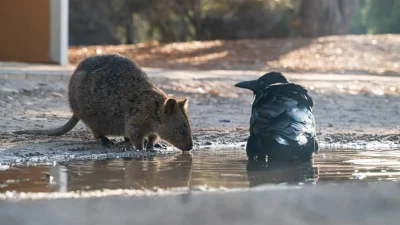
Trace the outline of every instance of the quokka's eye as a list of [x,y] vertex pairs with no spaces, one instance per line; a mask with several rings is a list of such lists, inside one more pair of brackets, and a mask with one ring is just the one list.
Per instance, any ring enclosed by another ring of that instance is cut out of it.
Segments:
[[185,134],[186,133],[182,130],[180,130],[179,133],[184,136]]

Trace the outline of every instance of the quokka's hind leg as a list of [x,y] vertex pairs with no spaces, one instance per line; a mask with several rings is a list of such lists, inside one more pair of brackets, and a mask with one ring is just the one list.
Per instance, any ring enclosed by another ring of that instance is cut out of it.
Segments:
[[103,135],[101,136],[100,136],[97,140],[100,145],[101,143],[101,145],[109,148],[113,146],[114,144],[113,142],[108,139],[108,138]]
[[99,131],[99,129],[91,123],[84,122],[86,121],[84,120],[81,121],[85,123],[85,124],[92,132],[93,136],[97,143],[105,147],[109,148],[113,146],[115,144],[107,138],[103,133],[104,132]]
[[93,132],[93,135],[96,141],[101,145],[109,148],[115,144],[111,141],[105,136],[101,134],[99,134],[95,132]]

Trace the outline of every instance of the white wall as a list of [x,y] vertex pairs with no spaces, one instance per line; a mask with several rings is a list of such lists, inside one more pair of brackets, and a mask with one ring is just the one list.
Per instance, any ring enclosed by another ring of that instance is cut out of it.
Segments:
[[51,33],[50,31],[51,36],[50,41],[50,58],[52,62],[57,63],[61,65],[68,65],[68,20],[69,0],[51,0],[51,11],[50,20],[51,24],[50,27]]

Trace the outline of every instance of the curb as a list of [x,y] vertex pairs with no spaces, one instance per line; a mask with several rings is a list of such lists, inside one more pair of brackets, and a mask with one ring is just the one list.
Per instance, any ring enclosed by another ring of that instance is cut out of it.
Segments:
[[[229,79],[234,80],[251,79],[255,79],[265,72],[261,71],[250,71],[228,70],[211,70],[207,71],[195,70],[178,70],[157,68],[153,68],[141,67],[148,75],[152,79],[160,79],[164,80],[173,79],[203,79],[207,78],[216,79]],[[31,66],[27,66],[23,68],[20,66],[8,66],[2,67],[0,61],[0,79],[13,80],[25,80],[48,81],[68,81],[75,69],[75,66],[61,67]],[[365,75],[347,74],[317,73],[310,73],[306,75],[299,73],[294,73],[288,72],[284,74],[290,79],[308,80],[312,81],[316,80],[335,81],[354,81],[352,80],[367,81],[384,80],[390,82],[394,80],[398,80],[399,78],[395,76]]]
[[22,70],[0,70],[0,79],[17,80],[34,80],[49,81],[53,81],[68,80],[73,72],[73,70],[67,70],[59,71],[61,70],[51,71],[42,71]]

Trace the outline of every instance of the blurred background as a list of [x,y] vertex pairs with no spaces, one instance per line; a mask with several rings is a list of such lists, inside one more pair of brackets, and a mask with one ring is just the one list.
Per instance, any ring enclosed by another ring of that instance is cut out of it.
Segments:
[[4,35],[0,35],[0,61],[12,61],[42,63],[56,63],[60,65],[75,65],[88,56],[107,53],[120,53],[131,58],[143,67],[150,67],[174,69],[227,70],[279,70],[283,72],[322,72],[362,74],[400,74],[400,0],[210,0],[35,0],[15,0],[13,1],[0,1],[0,26]]
[[272,70],[304,72],[316,71],[320,72],[378,74],[400,74],[399,58],[400,46],[399,36],[394,34],[400,32],[400,0],[219,0],[70,0],[69,13],[69,63],[77,64],[87,56],[111,52],[116,52],[129,56],[141,66],[178,69],[191,69]]
[[400,1],[394,0],[264,0],[160,0],[70,0],[70,25],[69,29],[70,45],[93,45],[130,44],[155,40],[162,42],[179,42],[197,40],[213,40],[217,39],[232,40],[255,38],[281,38],[304,37],[317,37],[330,35],[400,33]]

